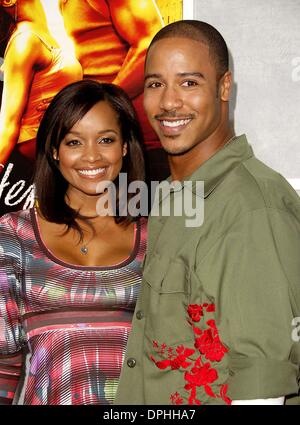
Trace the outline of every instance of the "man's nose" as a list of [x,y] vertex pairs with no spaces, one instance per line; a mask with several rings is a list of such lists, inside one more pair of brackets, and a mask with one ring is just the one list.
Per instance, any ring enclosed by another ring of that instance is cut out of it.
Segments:
[[179,91],[172,87],[165,87],[162,93],[161,101],[160,103],[160,107],[162,110],[169,111],[176,110],[181,108],[183,104],[183,101]]

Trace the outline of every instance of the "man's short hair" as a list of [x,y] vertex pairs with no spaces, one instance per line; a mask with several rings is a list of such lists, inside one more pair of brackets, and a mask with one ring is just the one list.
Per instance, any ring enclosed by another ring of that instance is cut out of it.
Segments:
[[148,51],[148,53],[153,44],[162,39],[167,38],[173,38],[177,37],[182,38],[186,38],[201,42],[208,46],[210,56],[216,68],[218,81],[228,70],[229,62],[228,48],[225,41],[221,34],[212,26],[205,22],[194,20],[183,20],[181,21],[177,21],[162,28],[154,37],[150,44]]

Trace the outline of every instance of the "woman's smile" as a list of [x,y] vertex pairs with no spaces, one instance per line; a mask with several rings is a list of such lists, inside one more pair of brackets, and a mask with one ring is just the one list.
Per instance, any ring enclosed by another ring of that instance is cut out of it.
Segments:
[[68,197],[72,205],[72,199],[76,200],[78,196],[82,197],[94,195],[98,193],[98,184],[102,181],[114,181],[120,173],[123,161],[123,157],[126,153],[127,146],[123,141],[117,114],[107,101],[100,101],[93,106],[69,131],[61,142],[58,150],[58,154],[54,152],[55,157],[57,157],[59,170],[69,185],[67,191]]

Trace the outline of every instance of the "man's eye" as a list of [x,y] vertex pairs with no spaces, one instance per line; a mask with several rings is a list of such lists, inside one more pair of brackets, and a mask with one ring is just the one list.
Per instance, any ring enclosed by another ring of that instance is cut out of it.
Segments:
[[147,88],[156,88],[161,87],[161,83],[157,82],[151,82],[147,84],[146,87]]
[[191,80],[186,80],[188,81],[184,81],[182,84],[182,86],[187,87],[191,87],[196,86],[199,84],[195,81]]

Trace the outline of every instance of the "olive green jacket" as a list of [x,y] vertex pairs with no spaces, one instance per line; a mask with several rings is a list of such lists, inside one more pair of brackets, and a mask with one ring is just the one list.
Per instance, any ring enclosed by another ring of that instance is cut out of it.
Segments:
[[[204,220],[201,226],[187,228],[185,216],[150,216],[148,227],[149,237],[141,293],[137,304],[116,400],[116,404],[229,404],[231,399],[258,399],[285,396],[288,403],[299,403],[300,327],[300,199],[284,178],[256,159],[244,135],[234,139],[201,166],[188,180],[192,182],[204,181],[204,196],[193,187],[183,187],[182,191],[189,191],[204,202]],[[168,194],[171,206],[180,187]]]

